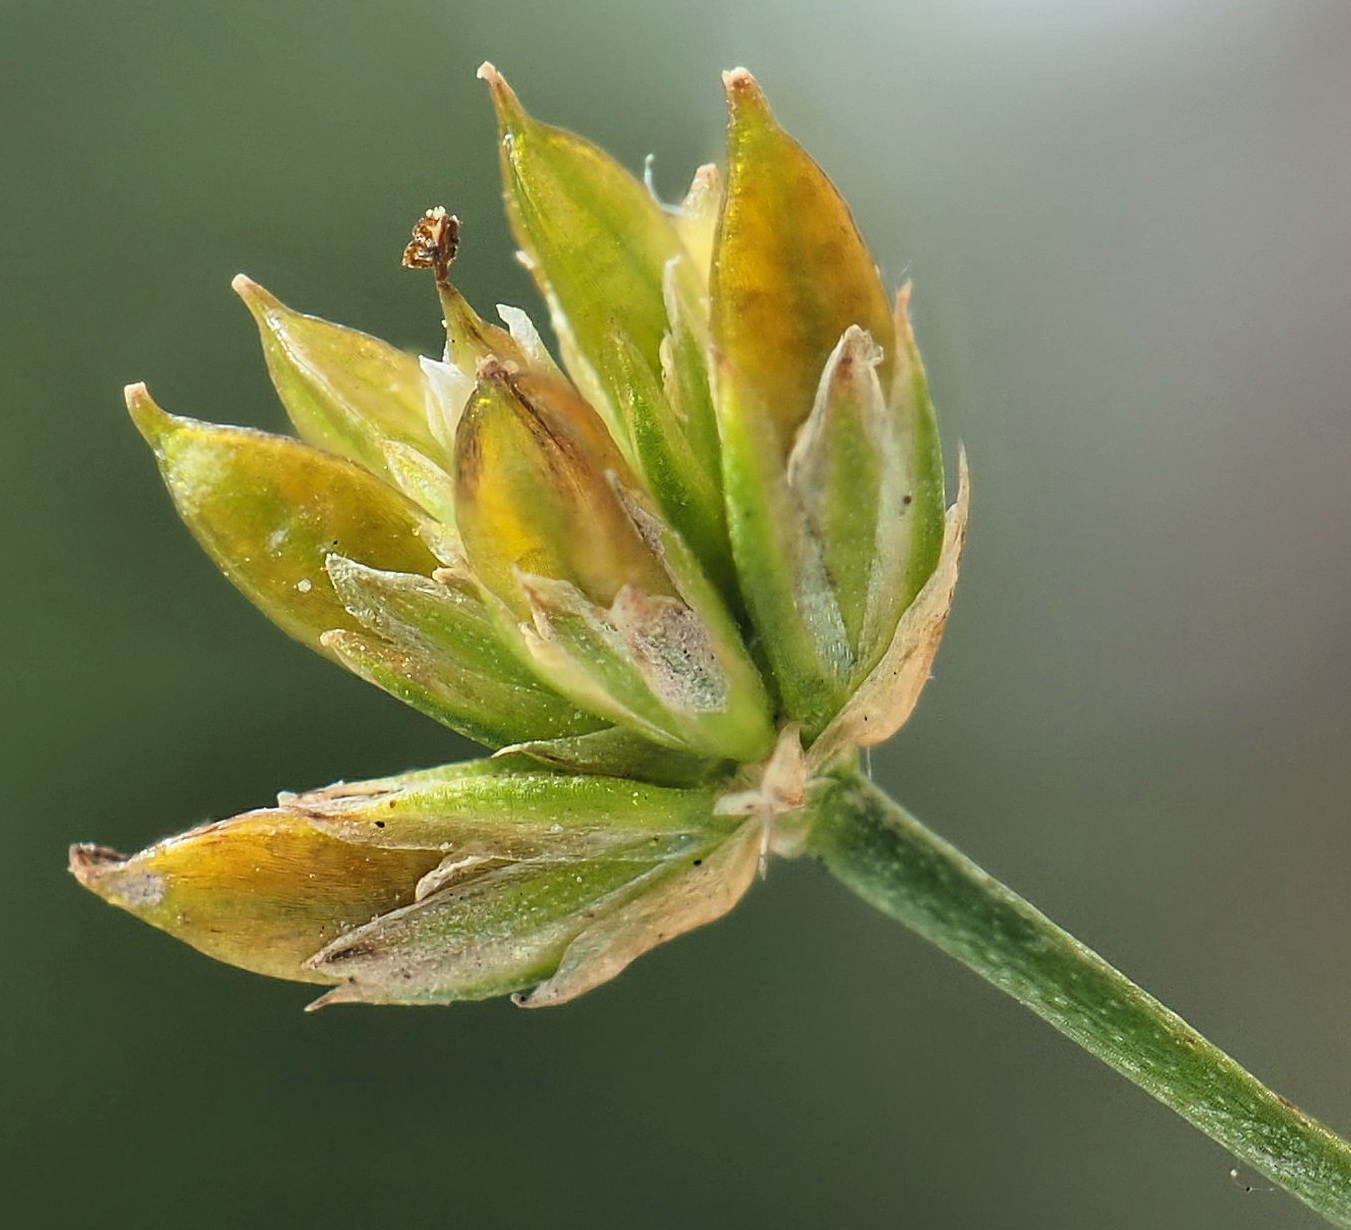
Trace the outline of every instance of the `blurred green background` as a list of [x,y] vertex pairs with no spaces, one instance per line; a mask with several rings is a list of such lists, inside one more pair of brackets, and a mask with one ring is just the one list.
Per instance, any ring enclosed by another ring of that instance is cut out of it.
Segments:
[[890,281],[914,277],[918,323],[949,442],[969,447],[976,488],[968,566],[934,684],[876,772],[913,810],[1135,976],[1282,1091],[1343,1130],[1351,1129],[1351,414],[1351,11],[1343,0],[694,0],[679,3],[416,0],[0,0],[0,385],[6,822],[0,873],[0,1171],[13,1224],[38,1227],[498,1227],[1308,1227],[1318,1223],[1281,1194],[1242,1191],[1224,1153],[976,979],[850,898],[813,865],[779,865],[728,920],[659,951],[575,1007],[529,1014],[502,1005],[300,1013],[311,991],[218,966],[84,894],[63,870],[70,840],[130,847],[298,788],[455,759],[466,747],[278,634],[215,574],[178,522],[119,401],[123,383],[144,378],[169,410],[279,428],[251,322],[227,286],[244,269],[293,305],[431,352],[439,346],[431,285],[397,266],[408,227],[425,206],[445,202],[466,224],[458,279],[473,301],[535,304],[501,219],[490,108],[473,68],[490,56],[540,117],[584,131],[636,168],[650,151],[667,197],[721,144],[720,69],[744,62],[852,202]]

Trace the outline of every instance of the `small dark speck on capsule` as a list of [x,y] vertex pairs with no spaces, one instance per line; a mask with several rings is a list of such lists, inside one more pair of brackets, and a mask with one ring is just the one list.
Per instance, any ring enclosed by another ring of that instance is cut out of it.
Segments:
[[385,828],[385,821],[381,820],[374,821],[374,826],[381,829]]

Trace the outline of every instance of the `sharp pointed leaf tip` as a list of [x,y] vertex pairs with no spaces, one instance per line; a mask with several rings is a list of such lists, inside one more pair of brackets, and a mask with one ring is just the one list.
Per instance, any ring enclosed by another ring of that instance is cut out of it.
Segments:
[[362,1002],[362,997],[358,989],[350,984],[339,984],[304,1006],[305,1013],[312,1013],[336,1004]]
[[248,304],[255,300],[272,300],[272,296],[263,287],[241,272],[231,280],[231,289]]
[[528,121],[528,117],[517,96],[500,72],[489,62],[485,61],[478,69],[476,76],[487,84],[491,92],[500,125],[505,130],[517,127]]
[[231,288],[242,301],[257,322],[263,323],[270,312],[285,311],[285,305],[262,286],[241,272],[232,279]]
[[126,386],[124,392],[125,403],[135,426],[157,455],[162,453],[162,446],[167,437],[185,421],[178,416],[172,415],[160,408],[151,397],[144,382],[137,382]]

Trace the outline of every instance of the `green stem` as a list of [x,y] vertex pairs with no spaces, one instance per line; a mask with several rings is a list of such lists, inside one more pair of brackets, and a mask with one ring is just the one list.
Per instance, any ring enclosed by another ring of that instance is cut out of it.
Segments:
[[1113,967],[918,822],[872,784],[850,771],[825,779],[814,799],[816,818],[810,847],[840,880],[868,902],[927,938],[1189,1121],[1247,1165],[1271,1179],[1338,1226],[1351,1227],[1351,1144],[1280,1097]]

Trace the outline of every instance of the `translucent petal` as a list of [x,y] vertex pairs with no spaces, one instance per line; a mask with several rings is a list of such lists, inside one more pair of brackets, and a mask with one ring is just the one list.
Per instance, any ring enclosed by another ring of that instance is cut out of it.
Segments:
[[718,218],[721,212],[723,191],[720,172],[715,164],[705,164],[698,168],[684,199],[671,213],[674,227],[688,253],[703,286],[707,286],[711,268]]
[[687,854],[679,871],[625,903],[587,929],[569,944],[556,971],[544,982],[516,1000],[522,1007],[560,1006],[611,979],[639,957],[657,945],[728,914],[752,884],[760,859],[760,826],[749,822],[719,847],[702,856]]
[[810,765],[814,770],[827,762],[833,755],[852,746],[874,746],[891,737],[909,717],[930,674],[952,604],[965,539],[969,502],[969,482],[964,452],[959,455],[959,490],[955,505],[948,511],[944,539],[938,564],[899,621],[887,651],[857,689],[845,707],[811,748]]
[[422,452],[402,442],[390,440],[385,442],[382,449],[388,481],[451,532],[454,528],[454,507],[453,482],[445,470]]
[[905,519],[908,509],[901,495],[883,513],[883,471],[904,467],[899,442],[893,438],[887,404],[876,371],[882,351],[865,331],[851,325],[827,361],[813,411],[799,431],[787,468],[788,483],[802,514],[803,532],[813,537],[852,648],[857,655],[872,601],[887,604],[893,625],[900,612],[894,599],[906,576],[906,558],[890,548],[902,545],[890,531],[897,519]]

